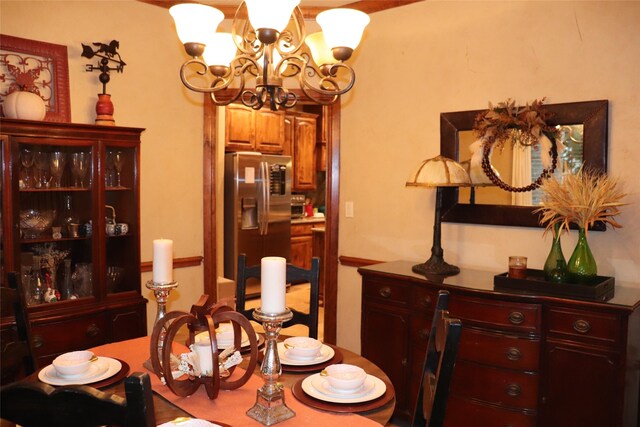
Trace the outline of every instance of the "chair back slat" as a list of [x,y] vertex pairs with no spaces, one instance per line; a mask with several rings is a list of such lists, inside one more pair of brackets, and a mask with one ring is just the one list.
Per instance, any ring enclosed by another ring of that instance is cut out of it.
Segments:
[[15,329],[4,330],[0,343],[1,365],[0,385],[5,385],[34,372],[37,367],[31,333],[31,329],[24,290],[16,272],[9,272],[7,276],[8,286],[0,286],[0,299],[1,305],[0,317],[5,318],[13,317],[15,324]]
[[[313,338],[318,338],[319,308],[319,286],[320,258],[314,257],[311,261],[311,269],[306,269],[288,263],[286,267],[286,279],[287,283],[303,281],[310,283],[310,304],[309,313],[304,313],[292,308],[293,318],[282,326],[285,328],[297,324],[306,325],[309,329],[309,336]],[[250,320],[254,320],[252,316],[254,309],[246,309],[246,296],[247,282],[251,279],[255,279],[260,280],[261,274],[261,265],[249,266],[246,265],[246,255],[241,253],[238,257],[238,264],[236,292],[236,311],[241,313]]]
[[92,387],[83,385],[73,385],[54,387],[47,384],[26,380],[19,381],[0,388],[1,418],[25,427],[36,426],[59,427],[84,427],[104,425],[128,427],[151,427],[156,426],[152,393],[149,374],[137,372],[125,379],[126,399],[112,394],[105,393]]
[[456,358],[461,336],[462,324],[460,320],[449,317],[448,307],[449,295],[448,291],[440,291],[432,321],[423,368],[411,422],[412,427],[440,427],[444,424],[450,384],[453,376]]

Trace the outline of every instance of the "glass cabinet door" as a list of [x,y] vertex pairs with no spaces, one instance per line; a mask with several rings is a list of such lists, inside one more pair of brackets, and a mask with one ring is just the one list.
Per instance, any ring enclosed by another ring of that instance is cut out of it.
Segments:
[[106,271],[106,293],[111,294],[136,290],[140,288],[139,265],[139,255],[137,241],[138,230],[137,187],[137,158],[138,154],[136,146],[118,146],[108,145],[105,149],[105,171],[104,175],[105,193]]
[[18,168],[18,199],[19,231],[16,237],[19,241],[20,250],[17,262],[26,293],[28,305],[50,304],[62,301],[93,297],[97,291],[94,285],[92,207],[94,187],[93,174],[95,155],[91,140],[85,143],[74,140],[72,145],[61,141],[56,145],[42,143],[42,139],[19,138],[13,152]]

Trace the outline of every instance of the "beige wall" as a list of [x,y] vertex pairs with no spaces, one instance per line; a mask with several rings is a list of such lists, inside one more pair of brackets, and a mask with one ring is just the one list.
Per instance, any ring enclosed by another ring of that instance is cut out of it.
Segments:
[[[115,120],[118,125],[147,128],[141,138],[141,255],[143,262],[152,260],[152,240],[160,237],[174,239],[174,257],[202,256],[202,95],[191,93],[182,86],[178,74],[180,65],[186,57],[174,31],[172,21],[166,9],[132,1],[11,1],[1,0],[0,5],[0,30],[4,34],[64,45],[68,48],[72,121],[78,123],[94,123],[96,95],[101,89],[97,72],[84,72],[84,65],[91,62],[81,56],[81,43],[107,42],[113,39],[120,40],[120,55],[127,64],[123,74],[113,74],[107,87],[115,106]],[[168,310],[187,310],[202,293],[202,267],[174,270],[180,287],[171,294]],[[143,293],[149,300],[148,323],[151,328],[156,312],[155,297],[143,286]],[[142,276],[142,284],[152,277],[149,272]]]
[[[354,64],[358,77],[355,88],[345,99],[342,118],[340,254],[380,260],[408,259],[422,262],[429,256],[432,240],[434,191],[404,188],[405,181],[419,161],[439,154],[439,113],[486,108],[489,101],[496,103],[511,97],[522,103],[545,96],[552,103],[606,99],[610,101],[610,127],[609,171],[625,181],[631,205],[624,207],[620,220],[624,229],[589,233],[589,240],[601,274],[640,284],[640,202],[636,172],[640,155],[638,109],[640,90],[640,2],[542,2],[534,1],[490,2],[426,1],[374,14],[361,49]],[[541,229],[448,224],[444,223],[442,240],[446,260],[462,267],[505,271],[508,254],[528,255],[531,267],[541,269],[550,246],[549,238],[543,239]],[[338,343],[352,349],[359,350],[360,312],[360,277],[354,268],[339,267]],[[563,248],[568,258],[576,240],[575,232],[563,239]],[[355,218],[344,218],[344,201],[354,201]]]

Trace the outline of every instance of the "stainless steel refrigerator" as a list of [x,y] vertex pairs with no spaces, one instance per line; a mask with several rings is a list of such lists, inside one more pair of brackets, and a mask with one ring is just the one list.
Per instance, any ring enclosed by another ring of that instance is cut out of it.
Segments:
[[291,235],[291,183],[292,173],[290,156],[271,155],[249,152],[239,152],[225,154],[224,213],[224,276],[236,280],[238,254],[243,253],[247,254],[247,265],[258,265],[263,256],[280,256],[290,261]]

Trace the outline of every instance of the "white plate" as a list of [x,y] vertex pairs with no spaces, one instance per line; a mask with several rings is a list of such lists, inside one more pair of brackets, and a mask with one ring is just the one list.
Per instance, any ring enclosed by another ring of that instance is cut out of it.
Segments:
[[182,419],[177,423],[172,422],[174,421],[167,422],[160,425],[157,427],[172,427],[176,426],[185,427],[220,427],[219,425],[206,420],[198,419],[190,419],[186,420]]
[[[98,357],[98,360],[92,363],[92,366],[87,374],[78,378],[72,378],[59,376],[53,365],[49,365],[41,370],[38,375],[39,380],[50,385],[79,385],[95,383],[111,377],[116,374],[121,370],[122,366],[121,362],[115,359],[107,357]],[[92,367],[96,364],[96,368]]]
[[363,389],[359,392],[352,394],[341,394],[333,392],[329,389],[328,385],[323,385],[327,380],[318,373],[305,378],[301,384],[303,391],[312,397],[326,402],[337,403],[360,403],[373,400],[383,395],[386,390],[386,386],[383,381],[372,375],[368,375]]
[[323,344],[320,349],[320,353],[317,357],[309,358],[296,358],[288,357],[287,354],[288,351],[285,347],[283,342],[279,342],[277,345],[278,353],[281,363],[286,365],[295,366],[304,366],[317,364],[322,363],[329,360],[334,357],[335,351],[330,346]]
[[[197,342],[204,340],[209,341],[209,333],[205,331],[198,334],[194,337],[194,341]],[[241,337],[242,339],[241,344],[241,348],[244,348],[250,345],[250,341],[245,331],[243,329]],[[224,342],[218,341],[218,349],[223,350],[228,347],[233,345],[233,342]],[[256,332],[256,340],[259,341],[260,336]]]

